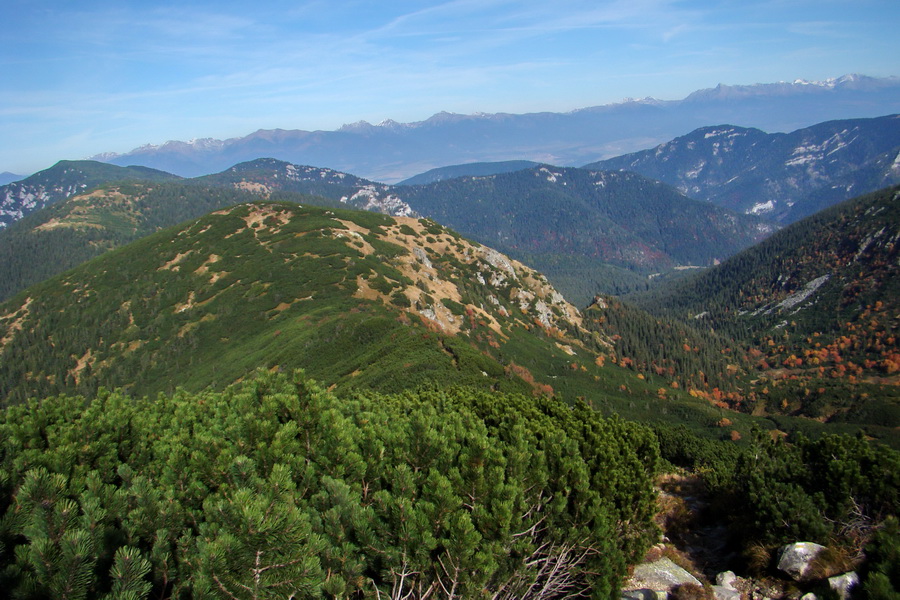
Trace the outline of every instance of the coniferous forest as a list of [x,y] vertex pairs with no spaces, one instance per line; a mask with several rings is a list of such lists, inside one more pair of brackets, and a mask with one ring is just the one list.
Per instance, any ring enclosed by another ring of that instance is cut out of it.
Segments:
[[22,598],[146,598],[492,597],[501,598],[610,597],[626,570],[655,541],[653,480],[660,456],[655,436],[645,427],[615,419],[603,419],[585,406],[571,407],[551,399],[444,389],[392,395],[335,396],[300,374],[262,374],[220,393],[176,394],[138,400],[102,390],[93,400],[62,395],[6,409],[2,423],[2,588]]

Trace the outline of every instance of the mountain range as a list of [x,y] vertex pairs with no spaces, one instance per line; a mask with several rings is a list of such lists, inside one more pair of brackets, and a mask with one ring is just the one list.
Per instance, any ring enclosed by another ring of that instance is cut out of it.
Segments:
[[[552,387],[557,371],[536,367],[548,350],[532,346],[529,322],[555,334],[557,342],[589,353],[580,360],[661,377],[713,405],[780,419],[813,416],[834,425],[865,426],[875,437],[885,437],[872,416],[893,424],[898,401],[888,391],[900,363],[896,355],[895,289],[896,191],[890,189],[824,210],[773,235],[779,227],[757,217],[689,198],[671,186],[631,171],[653,165],[685,180],[684,171],[693,169],[700,184],[687,191],[715,190],[717,179],[736,180],[748,194],[789,188],[779,215],[813,201],[827,205],[849,191],[887,182],[896,162],[897,116],[822,123],[790,134],[769,135],[756,130],[722,126],[703,128],[653,150],[577,169],[521,162],[473,163],[435,170],[408,184],[392,186],[325,168],[297,165],[269,158],[237,164],[219,173],[188,179],[143,167],[122,167],[90,161],[63,161],[46,171],[3,187],[12,224],[0,232],[0,300],[7,298],[16,306],[5,312],[5,344],[20,338],[33,284],[55,281],[69,268],[123,272],[123,263],[143,264],[130,248],[187,220],[259,205],[266,218],[247,220],[250,231],[274,223],[272,214],[296,214],[313,221],[352,208],[370,211],[339,220],[368,225],[368,235],[390,244],[416,241],[402,253],[425,265],[450,252],[516,259],[539,269],[529,278],[549,286],[542,301],[517,308],[529,315],[516,329],[515,342],[496,355],[478,340],[470,343],[496,359],[508,377],[511,361],[529,371],[519,380]],[[384,308],[424,315],[452,337],[460,334],[439,318],[443,310],[452,318],[487,310],[498,323],[516,311],[488,300],[497,290],[431,294],[428,285],[409,274],[388,277],[376,269],[373,280]],[[40,333],[62,351],[53,364],[83,355],[58,342],[64,334]],[[466,269],[453,275],[456,287],[466,277],[484,286],[487,275]],[[553,308],[546,298],[572,300],[585,310]],[[230,234],[203,239],[211,257],[214,244],[229,245]],[[52,387],[9,389],[13,396],[52,392]],[[550,313],[576,315],[563,326],[548,320]],[[58,371],[44,376],[44,383],[73,379]],[[660,271],[698,274],[679,278],[653,277]],[[797,395],[797,386],[815,383],[820,391]],[[55,322],[48,312],[24,329],[38,331],[38,321]],[[194,284],[167,280],[157,286],[193,288]],[[381,221],[405,233],[385,237]],[[423,304],[410,285],[426,292],[433,301]],[[438,248],[441,230],[457,241]],[[272,230],[273,240],[260,245],[271,251],[281,232]],[[626,301],[600,294],[634,292]],[[245,256],[254,269],[269,259]],[[308,250],[306,256],[331,256],[330,250]],[[130,259],[105,258],[118,248]],[[143,249],[151,258],[163,251],[161,246]],[[567,377],[563,387],[585,393]],[[802,166],[809,179],[802,182],[794,167]],[[10,371],[10,381],[34,380]],[[301,270],[314,272],[321,267],[305,263]],[[119,297],[101,287],[95,295]],[[518,362],[509,357],[530,347]],[[330,225],[313,237],[329,237]],[[696,158],[712,164],[697,170]],[[157,374],[159,381],[183,376]],[[101,377],[95,385],[114,385]],[[132,289],[129,296],[151,293]],[[831,191],[831,198],[811,182]],[[110,357],[122,348],[104,350]],[[835,381],[821,386],[822,376]]]
[[561,165],[578,165],[647,148],[713,122],[772,131],[790,131],[824,121],[846,118],[873,117],[900,112],[900,78],[872,78],[859,75],[850,75],[828,81],[726,86],[696,92],[681,100],[663,101],[650,98],[575,110],[567,113],[495,114],[463,114],[439,113],[422,122],[400,123],[388,120],[376,125],[360,122],[333,131],[261,130],[244,137],[219,140],[209,138],[144,146],[122,154],[104,153],[93,158],[119,165],[143,165],[188,177],[220,172],[235,164],[266,156],[293,163],[322,166],[383,182],[397,182],[439,166],[473,162],[522,160]]
[[[599,297],[584,311],[572,306],[541,274],[504,255],[425,218],[396,217],[337,208],[341,202],[292,193],[262,201],[251,191],[171,183],[118,183],[65,200],[20,222],[54,214],[37,233],[95,231],[108,237],[72,245],[99,248],[102,255],[18,292],[0,306],[0,378],[6,403],[76,389],[91,396],[100,387],[124,387],[139,395],[171,391],[174,383],[193,390],[225,385],[256,368],[301,369],[332,386],[394,392],[432,381],[497,390],[584,397],[598,409],[644,420],[675,420],[714,437],[722,421],[746,433],[755,421],[769,428],[821,433],[823,419],[831,431],[859,431],[894,444],[893,423],[900,424],[900,400],[892,390],[897,368],[896,243],[899,188],[851,201],[798,223],[707,272],[664,285],[635,301],[654,316],[614,298]],[[153,233],[167,212],[149,207],[166,204],[206,215]],[[58,238],[42,238],[39,247],[60,245],[62,256],[70,253]],[[51,260],[21,260],[26,271]],[[549,167],[520,173],[547,178]],[[560,171],[557,183],[577,181]],[[334,204],[317,207],[303,200]]]
[[759,130],[727,125],[704,127],[653,148],[585,165],[588,169],[632,171],[670,184],[689,196],[740,212],[760,215],[782,223],[789,223],[812,214],[829,205],[900,182],[900,114],[875,118],[829,121],[788,133],[767,134]]

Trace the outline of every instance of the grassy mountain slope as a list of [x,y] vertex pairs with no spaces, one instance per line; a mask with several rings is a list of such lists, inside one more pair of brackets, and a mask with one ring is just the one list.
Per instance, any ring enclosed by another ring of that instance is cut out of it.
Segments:
[[[88,389],[101,385],[125,385],[139,393],[152,393],[176,385],[197,389],[216,383],[229,383],[258,366],[304,366],[312,375],[350,386],[388,388],[396,381],[451,381],[507,386],[502,367],[494,360],[443,338],[466,329],[487,348],[510,338],[513,329],[538,327],[561,332],[575,327],[577,313],[536,274],[492,251],[471,246],[435,225],[414,220],[401,222],[369,213],[340,213],[289,204],[251,204],[226,209],[181,228],[160,232],[23,293],[4,310],[3,354],[21,360],[4,360],[4,397],[14,400],[71,386]],[[496,283],[488,296],[475,279],[480,277]],[[415,253],[395,241],[422,239]],[[569,340],[555,351],[562,360],[573,341]]]
[[[0,377],[3,401],[15,403],[27,397],[77,391],[91,395],[99,386],[124,387],[138,396],[181,387],[193,390],[227,385],[258,368],[304,368],[309,375],[340,388],[392,391],[425,385],[449,385],[584,398],[599,410],[652,421],[674,419],[715,435],[724,411],[686,393],[683,386],[670,385],[681,373],[656,372],[640,357],[627,357],[612,334],[591,323],[551,287],[543,276],[492,250],[467,241],[431,221],[284,203],[254,203],[227,208],[182,226],[160,231],[22,292],[0,306]],[[738,419],[736,426],[748,432],[751,422]]]
[[139,166],[121,167],[101,162],[84,160],[85,161],[60,161],[50,168],[39,172],[27,178],[0,187],[0,228],[5,227],[29,214],[66,198],[102,184],[119,181],[174,181],[181,177],[146,167]]
[[[900,182],[900,171],[894,161],[900,151],[900,115],[890,115],[876,118],[829,121],[788,133],[767,134],[759,130],[725,125],[701,128],[654,148],[589,164],[585,168],[632,171],[670,184],[692,197],[740,212],[763,215],[787,223],[811,214],[820,208]],[[796,202],[811,203],[808,209],[790,210]]]
[[786,412],[830,419],[845,419],[892,427],[900,426],[900,374],[900,280],[898,276],[900,228],[900,187],[893,187],[837,205],[780,231],[767,240],[735,256],[716,268],[633,298],[639,305],[656,313],[690,319],[731,338],[747,350],[747,362],[756,378],[754,408],[759,412]]
[[[77,194],[34,213],[0,231],[0,256],[6,257],[0,264],[0,300],[6,299],[25,288],[101,254],[164,228],[227,206],[257,200],[260,195],[246,190],[208,187],[189,182],[131,182],[107,184],[89,192]],[[282,193],[280,196],[299,202],[329,203],[328,199]]]

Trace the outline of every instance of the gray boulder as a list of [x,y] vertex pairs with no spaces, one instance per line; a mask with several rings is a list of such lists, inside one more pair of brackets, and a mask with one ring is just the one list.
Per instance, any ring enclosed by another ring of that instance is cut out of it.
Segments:
[[850,597],[851,590],[859,584],[859,576],[854,572],[849,572],[842,575],[829,578],[828,581],[830,588],[838,594],[842,600],[845,600]]
[[732,587],[719,585],[713,585],[712,589],[716,600],[741,600],[741,593]]
[[634,590],[623,590],[621,593],[621,600],[667,600],[668,595],[666,591],[658,591],[647,589],[638,589]]
[[726,571],[718,574],[716,578],[716,583],[717,585],[733,589],[735,589],[734,585],[737,579],[737,577],[733,571]]
[[737,576],[731,571],[726,571],[718,574],[716,578],[716,585],[712,586],[713,593],[716,600],[741,600],[741,593],[736,589],[735,584],[737,580]]
[[812,561],[826,548],[818,544],[807,542],[800,542],[783,547],[781,553],[778,565],[778,569],[786,573],[796,581],[803,581],[807,577]]
[[625,586],[625,591],[656,591],[664,594],[678,586],[689,583],[697,585],[703,585],[693,575],[666,557],[653,562],[641,564],[635,567],[633,574]]

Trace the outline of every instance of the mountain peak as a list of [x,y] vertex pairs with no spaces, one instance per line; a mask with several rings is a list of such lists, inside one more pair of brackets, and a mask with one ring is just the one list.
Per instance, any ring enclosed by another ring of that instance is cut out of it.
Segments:
[[360,120],[353,123],[345,124],[340,127],[337,131],[344,132],[352,132],[367,131],[372,129],[375,126],[365,120]]

